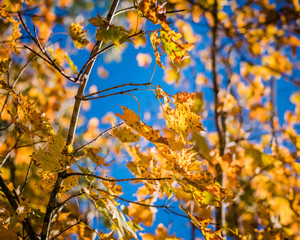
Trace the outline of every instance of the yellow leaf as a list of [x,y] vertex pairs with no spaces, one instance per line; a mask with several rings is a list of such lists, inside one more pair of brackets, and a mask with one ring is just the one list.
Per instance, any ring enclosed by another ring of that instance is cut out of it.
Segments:
[[86,46],[89,42],[85,37],[87,31],[83,31],[83,26],[80,25],[80,23],[71,23],[69,30],[70,34],[71,37],[75,46],[76,47],[81,49]]
[[160,57],[162,54],[162,53],[160,54],[158,50],[158,47],[161,42],[161,40],[158,35],[158,33],[159,32],[155,31],[150,35],[150,40],[154,50],[156,63],[163,69],[165,69],[165,68],[162,63]]
[[167,107],[165,110],[165,115],[167,127],[168,127],[173,130],[178,134],[180,135],[182,141],[186,144],[187,142],[188,134],[192,132],[196,132],[205,131],[202,124],[199,120],[200,120],[200,116],[196,115],[195,113],[191,112],[190,108],[186,106],[188,104],[186,103],[175,102],[175,104],[177,108],[175,109],[171,109],[171,108],[167,103]]
[[146,18],[154,24],[158,24],[162,22],[166,21],[165,12],[166,10],[164,6],[163,5],[159,5],[157,4],[157,0],[141,0],[137,5],[138,10],[138,14]]
[[58,196],[59,197],[60,197],[65,193],[70,190],[74,187],[78,186],[78,182],[79,176],[73,176],[69,177],[64,180],[62,185],[59,191]]
[[72,157],[62,151],[65,149],[65,142],[64,138],[60,132],[59,134],[50,136],[50,137],[47,143],[44,148],[41,148],[34,153],[33,152],[32,159],[35,164],[43,169],[43,171],[48,171],[51,173],[60,172],[66,170],[71,164],[71,158]]
[[[146,226],[152,226],[154,219],[154,214],[151,209],[151,208],[144,206],[130,203],[129,208],[128,206],[129,211],[128,214],[131,218],[132,216],[132,221],[137,224],[143,223]],[[148,199],[147,201],[143,201],[143,203],[148,204],[150,204],[150,202]]]
[[192,49],[194,45],[193,44],[185,43],[180,43],[179,40],[182,36],[180,33],[177,33],[168,29],[167,31],[161,30],[160,35],[160,37],[163,47],[167,54],[170,58],[172,62],[176,61],[174,62],[180,63],[183,59],[187,57],[186,52],[192,50]]
[[100,148],[85,148],[85,150],[87,157],[89,157],[95,164],[99,166],[103,165],[105,166],[109,166],[112,162],[109,164],[105,163],[105,159],[97,154],[100,150]]
[[116,128],[112,131],[112,135],[119,139],[122,142],[137,142],[139,140],[140,136],[139,134],[135,134],[131,128],[127,126],[123,126],[120,128]]
[[116,115],[126,122],[125,123],[136,131],[146,139],[151,142],[155,143],[156,142],[167,143],[167,139],[164,138],[160,135],[159,130],[155,130],[150,126],[147,125],[140,121],[139,117],[131,110],[126,107],[122,106],[121,107],[125,113],[123,114],[116,113]]

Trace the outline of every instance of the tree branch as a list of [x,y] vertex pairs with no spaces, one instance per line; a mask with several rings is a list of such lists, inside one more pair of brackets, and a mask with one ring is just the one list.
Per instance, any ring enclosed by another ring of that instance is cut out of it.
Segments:
[[49,64],[55,69],[63,76],[67,79],[73,82],[75,82],[75,79],[66,73],[64,71],[62,67],[57,64],[47,52],[41,44],[37,36],[36,28],[34,25],[34,30],[35,36],[33,36],[27,26],[22,17],[20,12],[19,11],[18,16],[19,18],[23,27],[30,37],[38,47],[45,57],[43,57],[39,54],[38,54],[34,51],[28,47],[24,45],[24,47],[30,50],[36,54]]
[[75,172],[71,172],[73,173],[67,173],[63,176],[63,180],[64,179],[71,176],[80,176],[93,177],[97,179],[99,179],[103,181],[112,182],[118,182],[135,181],[160,181],[169,180],[173,179],[171,177],[157,178],[149,178],[143,177],[139,178],[135,178],[117,179],[111,179],[95,175],[96,174],[81,173]]
[[[16,210],[18,209],[18,201],[17,196],[13,196],[13,195],[6,184],[0,173],[0,184],[1,190],[5,195],[6,197],[13,209],[15,214],[16,214]],[[24,228],[28,235],[31,240],[38,240],[38,238],[31,225],[28,219],[29,218],[25,218],[23,224]]]
[[[80,79],[80,85],[78,89],[77,93],[75,97],[75,101],[71,119],[66,145],[73,145],[76,129],[81,107],[83,94],[87,84],[92,69],[96,58],[93,58],[93,61],[90,62],[85,69],[84,73]],[[64,179],[65,179],[66,171],[65,171],[58,174],[58,177],[51,193],[44,219],[41,236],[42,240],[48,240],[49,236],[50,226],[52,219],[52,213],[55,206],[56,198]],[[110,24],[116,11],[119,1],[120,0],[114,0],[108,14],[106,19]],[[90,56],[94,56],[98,52],[102,45],[102,42],[97,41],[90,55]]]
[[[131,89],[118,92],[104,95],[96,97],[87,98],[83,97],[82,100],[85,101],[93,100],[103,98],[112,96],[119,95],[134,91],[142,90],[144,89],[135,88],[133,89]],[[148,90],[147,88],[146,90]]]
[[124,124],[124,122],[121,123],[116,125],[102,132],[95,138],[89,142],[74,150],[73,154],[75,154],[85,148],[93,143],[98,140],[101,136],[110,131]]

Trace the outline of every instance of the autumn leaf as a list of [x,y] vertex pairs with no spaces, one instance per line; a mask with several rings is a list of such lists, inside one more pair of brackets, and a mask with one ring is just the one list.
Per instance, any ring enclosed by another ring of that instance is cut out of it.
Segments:
[[150,40],[152,44],[155,54],[156,63],[161,67],[164,69],[164,68],[161,62],[160,57],[163,53],[159,53],[158,47],[161,45],[163,49],[167,54],[172,62],[173,63],[181,64],[182,60],[188,57],[186,52],[192,50],[192,49],[194,45],[193,44],[185,43],[180,43],[179,39],[182,37],[180,33],[175,33],[177,32],[173,31],[168,27],[168,28],[164,30],[160,30],[160,37],[158,34],[158,30],[154,31],[150,36]]
[[101,15],[100,16],[98,12],[98,16],[90,19],[89,20],[90,23],[95,26],[98,27],[96,33],[96,40],[106,42],[104,43],[109,43],[111,40],[114,44],[118,45],[125,42],[129,42],[134,44],[128,35],[129,33],[124,27],[120,26],[116,26],[108,23],[106,19],[103,19]]
[[154,143],[156,142],[167,143],[167,139],[164,138],[160,135],[159,130],[155,130],[150,126],[147,125],[140,121],[139,117],[131,110],[126,107],[122,106],[121,107],[125,113],[123,114],[116,113],[116,115],[126,122],[125,123],[137,132],[142,136],[149,141]]
[[174,236],[175,235],[169,236],[167,228],[161,223],[159,223],[155,231],[155,235],[150,233],[141,233],[142,239],[143,240],[159,240],[163,239],[168,240],[177,240],[181,239]]
[[165,69],[165,68],[162,63],[160,57],[163,53],[159,53],[158,46],[160,45],[161,41],[161,40],[158,35],[158,32],[157,31],[153,31],[155,32],[151,33],[150,38],[151,43],[153,47],[155,56],[156,63],[163,69]]
[[168,99],[164,99],[165,101],[165,109],[164,109],[167,127],[173,130],[180,135],[182,141],[186,144],[187,140],[188,134],[192,132],[196,132],[205,131],[201,122],[200,121],[200,116],[196,115],[195,113],[191,111],[191,106],[193,105],[193,101],[194,95],[186,95],[182,93],[177,94],[179,95],[175,95],[175,103],[176,109],[172,109],[169,104]]
[[84,150],[86,153],[87,157],[91,159],[97,166],[103,166],[101,165],[108,166],[113,163],[112,162],[108,164],[106,162],[105,164],[105,159],[97,154],[100,150],[101,149],[97,148],[87,147],[89,148],[85,148]]
[[122,212],[117,208],[117,204],[104,193],[102,197],[100,192],[93,191],[92,189],[85,189],[85,192],[88,197],[92,200],[93,200],[98,211],[104,215],[105,217],[113,222],[113,224],[110,228],[116,231],[119,237],[119,239],[132,239],[132,238],[136,239],[137,237],[136,232],[135,234],[135,229],[131,221],[126,221],[126,220]]
[[73,74],[77,74],[77,67],[67,53],[65,53],[65,58],[66,58],[71,69],[73,73]]
[[78,176],[71,176],[69,177],[64,180],[62,185],[58,194],[59,197],[63,196],[63,194],[70,190],[74,187],[78,186],[78,182],[79,178]]
[[51,124],[48,123],[48,119],[46,117],[44,113],[40,113],[38,112],[32,107],[33,103],[30,102],[27,96],[24,96],[22,93],[16,94],[13,89],[12,89],[5,83],[0,79],[0,86],[1,86],[8,91],[9,91],[14,98],[13,102],[17,109],[17,119],[11,119],[27,132],[28,133],[33,132],[29,130],[28,126],[26,126],[25,120],[28,120],[27,121],[44,135],[47,136],[54,134],[54,131]]
[[156,24],[167,21],[166,20],[165,12],[166,14],[165,4],[159,5],[157,2],[157,0],[141,0],[137,5],[138,13],[139,15],[144,17],[154,24]]
[[65,148],[65,143],[66,145],[64,138],[60,132],[59,134],[55,135],[51,135],[48,141],[44,147],[39,149],[32,155],[32,159],[36,165],[40,167],[43,171],[47,171],[51,173],[60,172],[66,170],[71,165],[72,161],[71,156],[66,155],[63,151]]
[[[131,203],[128,208],[129,211],[128,214],[131,218],[132,216],[132,221],[137,224],[143,223],[146,226],[152,226],[155,216],[153,211],[150,207],[138,205],[139,204],[133,204]],[[143,201],[144,204],[148,204],[151,202],[149,201]]]
[[85,37],[87,31],[83,31],[83,26],[78,23],[71,23],[69,30],[69,32],[75,46],[76,47],[80,49],[84,48],[89,42]]
[[112,135],[114,136],[122,142],[136,142],[140,139],[140,135],[139,134],[135,134],[131,127],[125,126],[120,127],[122,128],[116,128],[112,131]]
[[186,52],[192,50],[192,49],[194,45],[193,44],[185,43],[183,44],[179,43],[179,39],[183,36],[179,33],[175,33],[177,32],[169,30],[167,31],[161,30],[160,33],[160,38],[164,49],[171,60],[173,62],[175,62],[180,63],[183,59],[187,57]]

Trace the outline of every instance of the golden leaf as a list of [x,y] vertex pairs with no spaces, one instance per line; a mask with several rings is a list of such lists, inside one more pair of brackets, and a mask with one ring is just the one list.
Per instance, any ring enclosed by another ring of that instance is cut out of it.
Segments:
[[41,167],[43,171],[47,171],[51,173],[60,172],[66,170],[71,164],[71,156],[68,155],[68,153],[64,153],[65,147],[65,142],[64,138],[60,132],[59,134],[55,135],[51,135],[47,143],[44,148],[41,148],[34,153],[33,152],[32,159],[37,166]]
[[105,166],[109,166],[112,162],[108,164],[106,162],[105,164],[105,159],[97,154],[100,150],[100,148],[96,148],[88,147],[90,148],[85,148],[85,150],[87,157],[91,159],[95,164],[99,166],[103,165]]
[[160,135],[159,130],[155,130],[150,126],[147,125],[140,121],[139,117],[131,110],[126,107],[122,106],[121,107],[125,113],[123,114],[116,113],[116,115],[126,122],[125,123],[136,131],[146,139],[151,142],[155,143],[156,142],[167,143],[167,139],[164,138]]
[[76,47],[81,49],[86,46],[89,42],[85,37],[87,31],[83,31],[83,26],[80,25],[80,23],[71,23],[69,30],[70,34],[71,37],[75,46]]

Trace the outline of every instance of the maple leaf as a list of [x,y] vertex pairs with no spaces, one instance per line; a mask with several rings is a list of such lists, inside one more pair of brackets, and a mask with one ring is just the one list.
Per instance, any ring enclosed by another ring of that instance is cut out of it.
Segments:
[[60,197],[65,193],[70,190],[74,187],[78,186],[78,182],[79,176],[71,176],[69,177],[64,180],[62,185],[59,191],[58,196],[59,197]]
[[116,128],[112,131],[112,135],[119,139],[122,142],[137,142],[139,140],[140,136],[139,134],[135,134],[131,128],[127,126],[123,126],[120,128]]
[[126,221],[126,220],[122,212],[117,208],[117,204],[114,200],[110,199],[108,195],[104,192],[100,191],[96,192],[91,189],[85,189],[85,192],[88,197],[92,200],[93,200],[98,211],[104,215],[107,219],[113,222],[113,224],[110,228],[116,231],[119,237],[119,239],[133,239],[131,238],[137,239],[137,237],[133,223],[130,221]]
[[188,94],[179,93],[175,98],[175,103],[176,109],[173,109],[170,107],[168,99],[164,98],[165,104],[165,115],[167,127],[173,130],[180,135],[182,141],[186,144],[187,140],[188,134],[192,132],[196,132],[205,131],[201,122],[200,121],[200,116],[196,115],[195,113],[191,111],[191,107],[193,103],[192,98],[195,96],[192,94],[188,95]]
[[28,134],[32,134],[32,132],[29,128],[24,125],[25,119],[38,130],[43,134],[47,136],[54,134],[54,131],[51,124],[48,123],[48,119],[45,116],[45,114],[37,112],[32,106],[33,105],[29,100],[27,96],[23,96],[23,94],[21,93],[17,94],[5,83],[1,80],[0,81],[0,86],[10,92],[11,94],[14,98],[13,102],[17,109],[17,112],[18,120],[17,120],[13,118],[12,121],[14,122],[24,129],[24,131],[28,133]]
[[158,24],[166,21],[166,15],[165,17],[166,11],[165,4],[159,5],[157,2],[157,0],[141,0],[137,5],[138,13],[139,15],[144,17],[154,24]]
[[81,49],[85,47],[89,42],[85,37],[87,31],[83,31],[83,26],[80,25],[80,23],[71,23],[69,30],[69,32],[75,46],[76,47]]
[[112,162],[109,164],[105,163],[105,159],[97,154],[100,150],[100,148],[95,148],[89,147],[91,148],[86,148],[84,149],[88,158],[90,158],[95,164],[99,166],[103,165],[105,166],[109,166]]
[[182,36],[180,33],[177,33],[174,31],[168,28],[164,30],[160,30],[160,37],[158,34],[159,29],[151,33],[150,38],[155,54],[156,63],[161,67],[164,69],[164,68],[161,62],[160,57],[163,53],[159,53],[158,47],[160,44],[171,60],[173,64],[174,62],[180,64],[183,59],[187,57],[187,56],[186,52],[192,50],[192,49],[194,45],[193,44],[185,43],[180,43],[179,40]]
[[147,125],[140,121],[139,117],[131,110],[126,107],[122,106],[121,107],[125,113],[123,114],[116,113],[116,115],[126,122],[125,123],[137,132],[142,136],[149,141],[154,143],[156,142],[167,143],[167,139],[164,138],[160,135],[159,130],[155,130],[150,126]]
[[165,68],[162,63],[160,57],[163,53],[159,53],[158,46],[160,45],[161,41],[161,40],[158,35],[158,33],[159,32],[155,31],[150,35],[150,40],[154,50],[156,63],[163,69],[165,69]]
[[96,40],[106,42],[104,43],[109,43],[111,40],[114,44],[118,45],[125,42],[130,42],[134,44],[128,35],[129,33],[124,27],[120,26],[116,26],[108,23],[109,22],[105,19],[98,13],[98,16],[90,19],[89,20],[90,23],[95,26],[98,27],[96,33]]
[[40,148],[32,155],[32,159],[37,166],[41,167],[43,171],[47,171],[51,173],[60,172],[66,170],[71,164],[71,156],[66,155],[63,151],[64,149],[65,151],[65,142],[64,138],[60,132],[59,134],[55,135],[51,135],[47,143],[44,148]]
[[[128,208],[128,215],[133,218],[132,219],[134,223],[138,224],[142,223],[146,226],[152,226],[154,219],[154,213],[155,213],[152,209],[152,208],[145,206],[134,204],[131,203]],[[149,198],[148,201],[142,200],[144,204],[150,204]]]
[[186,53],[184,52],[188,51],[192,50],[192,49],[194,45],[193,44],[185,43],[183,44],[179,43],[179,39],[183,36],[179,33],[174,32],[176,31],[166,30],[168,31],[161,30],[160,32],[160,36],[163,47],[167,54],[169,56],[171,60],[176,62],[179,63],[186,57]]
[[50,193],[53,189],[57,176],[57,175],[48,171],[43,171],[40,173],[39,174],[40,179],[37,183],[38,188],[39,188],[45,193]]

